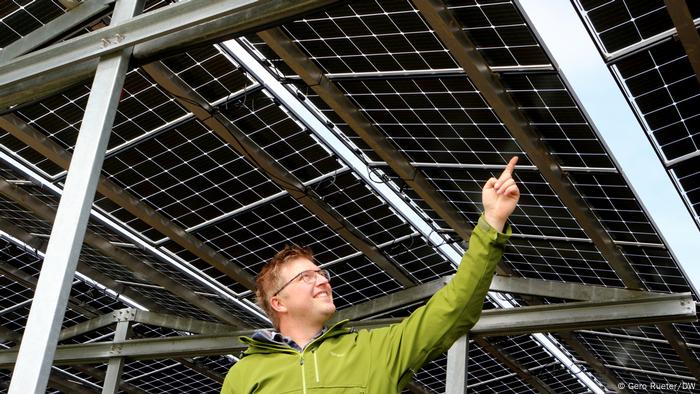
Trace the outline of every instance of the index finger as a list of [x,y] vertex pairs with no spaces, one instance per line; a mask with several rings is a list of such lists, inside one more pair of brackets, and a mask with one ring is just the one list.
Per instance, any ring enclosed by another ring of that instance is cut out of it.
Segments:
[[507,179],[511,177],[514,170],[517,162],[518,162],[518,156],[513,156],[502,173],[499,178],[499,182],[500,181]]

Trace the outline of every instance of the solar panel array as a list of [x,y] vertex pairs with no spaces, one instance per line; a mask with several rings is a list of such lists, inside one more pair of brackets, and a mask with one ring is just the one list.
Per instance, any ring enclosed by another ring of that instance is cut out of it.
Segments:
[[[78,271],[91,270],[124,291],[120,296],[82,277],[76,277],[64,328],[127,306],[127,297],[169,314],[214,322],[222,312],[249,329],[270,325],[254,303],[252,290],[206,260],[205,254],[235,265],[251,276],[284,244],[310,245],[318,263],[331,271],[335,303],[341,310],[403,289],[402,279],[390,275],[379,262],[361,252],[365,242],[416,285],[454,273],[453,263],[376,190],[377,183],[389,185],[456,251],[466,246],[444,219],[392,170],[391,166],[257,35],[247,34],[238,41],[341,138],[373,173],[365,180],[268,87],[233,57],[225,44],[204,45],[161,60],[162,72],[139,66],[128,71],[102,171],[104,182],[141,204],[124,204],[98,192],[88,230],[143,264],[141,270],[116,260],[96,244],[84,245]],[[481,213],[480,190],[484,180],[499,173],[511,155],[519,155],[520,204],[511,218],[513,234],[501,267],[517,276],[622,288],[627,285],[578,223],[571,211],[548,183],[415,6],[405,0],[359,1],[339,4],[280,25],[281,30],[311,60],[394,149],[427,178],[429,185],[473,227]],[[644,290],[665,292],[694,291],[542,46],[514,1],[446,1],[446,6],[558,164],[578,196],[640,278]],[[64,163],[36,151],[40,148],[71,155],[91,88],[88,80],[51,97],[16,108],[9,115],[44,138],[29,144],[20,130],[0,130],[0,174],[15,192],[0,192],[0,230],[6,233],[0,246],[6,268],[0,267],[0,326],[18,334],[24,329],[33,292],[31,281],[20,281],[16,269],[36,279],[43,259],[39,247],[49,239],[50,219],[42,216],[41,206],[56,210],[66,174]],[[679,45],[668,38],[610,62],[647,129],[691,208],[697,209],[697,107],[699,87]],[[468,387],[469,392],[535,392],[534,380],[555,392],[588,393],[588,388],[531,335],[480,338],[470,343]],[[655,325],[574,332],[574,337],[621,382],[650,382],[650,373],[672,383],[693,381],[693,373]],[[625,50],[672,28],[664,18],[663,1],[627,2],[577,2],[606,55]],[[184,359],[127,361],[121,390],[218,392],[224,374],[235,359],[221,356]],[[67,11],[59,1],[5,2],[0,9],[0,46],[5,46]],[[67,381],[98,390],[105,364],[86,370],[54,366],[54,390]],[[446,357],[442,356],[415,373],[416,386],[431,393],[445,391]],[[700,327],[696,322],[672,325],[696,359],[700,348]],[[597,385],[608,380],[557,336],[552,338]],[[315,212],[308,200],[315,199],[361,239],[354,240]],[[187,334],[136,323],[133,335],[146,338]],[[103,328],[71,339],[72,344],[111,340],[112,328]],[[159,82],[160,72],[183,83],[191,98],[171,91]],[[150,221],[154,217],[187,236],[173,237]],[[416,304],[374,316],[405,316]],[[99,28],[106,15],[79,28],[81,32]],[[209,109],[209,116],[199,116],[188,108],[193,104]],[[179,291],[197,295],[202,302],[194,306]],[[146,10],[167,6],[169,2],[151,1]],[[223,124],[227,134],[211,127],[212,119]],[[10,371],[0,370],[1,381],[9,381]],[[255,152],[245,148],[245,140],[254,142]],[[3,349],[18,342],[3,338]],[[203,246],[194,248],[188,239],[200,240]],[[497,307],[487,299],[485,309]],[[520,365],[516,370],[503,360]]]
[[[693,216],[700,227],[700,174],[697,170],[700,166],[700,83],[682,44],[676,35],[676,29],[663,0],[605,2],[576,0],[577,8],[599,47],[603,57],[621,86],[658,153],[660,159],[674,181]],[[686,4],[697,31],[700,24],[700,3],[690,1]]]

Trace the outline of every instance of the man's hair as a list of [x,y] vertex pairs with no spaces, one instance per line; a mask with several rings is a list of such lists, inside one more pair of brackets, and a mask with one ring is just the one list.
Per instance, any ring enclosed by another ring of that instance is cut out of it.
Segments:
[[256,278],[256,296],[258,305],[262,308],[271,320],[275,328],[279,329],[279,322],[276,313],[271,306],[269,302],[270,296],[282,286],[281,269],[286,262],[302,257],[313,261],[313,252],[308,248],[295,245],[286,245],[283,249],[276,253],[274,257],[264,266]]

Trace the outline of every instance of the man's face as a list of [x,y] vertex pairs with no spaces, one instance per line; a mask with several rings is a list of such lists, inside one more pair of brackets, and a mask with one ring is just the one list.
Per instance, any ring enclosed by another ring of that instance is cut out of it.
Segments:
[[319,274],[315,274],[314,280],[308,283],[300,276],[296,276],[301,272],[309,270],[315,271],[320,268],[306,257],[300,257],[289,261],[281,269],[282,284],[287,283],[290,279],[296,278],[281,291],[277,295],[281,302],[285,307],[289,317],[293,319],[301,319],[323,324],[326,320],[332,316],[336,309],[333,301],[332,290],[329,281],[323,276]]

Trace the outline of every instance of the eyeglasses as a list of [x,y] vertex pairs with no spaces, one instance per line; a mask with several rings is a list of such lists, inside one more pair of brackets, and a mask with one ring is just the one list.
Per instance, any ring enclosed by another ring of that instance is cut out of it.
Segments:
[[307,270],[303,271],[296,275],[283,285],[278,291],[273,294],[274,297],[278,294],[294,281],[298,279],[302,280],[307,284],[315,284],[318,276],[319,275],[325,278],[329,281],[330,279],[330,272],[324,269],[319,269],[317,270]]

